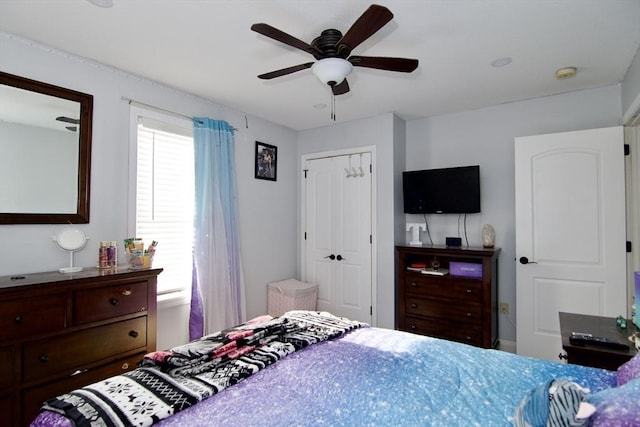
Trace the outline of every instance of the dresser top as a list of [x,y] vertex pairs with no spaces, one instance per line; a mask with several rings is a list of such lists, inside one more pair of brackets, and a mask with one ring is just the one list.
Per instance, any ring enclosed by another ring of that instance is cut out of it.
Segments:
[[502,249],[498,247],[489,248],[481,247],[465,246],[455,247],[443,245],[437,245],[423,244],[420,246],[400,245],[396,245],[396,249],[399,251],[410,252],[414,251],[421,252],[427,252],[436,251],[445,252],[449,254],[476,255],[497,255]]
[[23,274],[18,274],[7,276],[0,276],[0,290],[4,289],[48,283],[65,282],[81,279],[90,279],[107,276],[130,277],[157,275],[161,273],[163,268],[131,269],[128,266],[124,265],[113,268],[106,269],[90,268],[84,268],[81,272],[65,273],[61,273],[57,271]]

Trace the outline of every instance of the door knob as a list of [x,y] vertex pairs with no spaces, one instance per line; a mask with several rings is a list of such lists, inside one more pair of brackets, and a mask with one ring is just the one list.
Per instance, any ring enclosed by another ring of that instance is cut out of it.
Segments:
[[336,259],[336,256],[334,254],[330,254],[332,255],[326,256],[323,258],[328,258],[332,260]]
[[530,262],[528,258],[524,256],[519,258],[519,262],[522,264],[537,264],[537,262]]
[[341,255],[337,255],[336,259],[339,261],[346,259],[341,256]]

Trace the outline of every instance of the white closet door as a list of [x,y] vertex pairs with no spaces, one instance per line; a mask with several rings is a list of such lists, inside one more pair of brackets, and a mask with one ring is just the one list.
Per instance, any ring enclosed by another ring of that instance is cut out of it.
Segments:
[[319,285],[318,300],[318,310],[328,311],[336,315],[368,322],[372,320],[372,256],[371,233],[372,222],[371,189],[371,175],[370,171],[371,153],[363,153],[322,158],[309,160],[306,164],[306,178],[304,182],[306,189],[305,211],[306,255],[303,279]]

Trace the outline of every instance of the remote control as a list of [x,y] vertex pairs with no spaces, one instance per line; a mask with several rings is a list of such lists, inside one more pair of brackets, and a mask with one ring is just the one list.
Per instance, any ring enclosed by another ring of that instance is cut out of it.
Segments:
[[569,340],[571,344],[576,345],[591,345],[609,348],[619,350],[628,350],[629,346],[625,343],[619,342],[603,337],[598,337],[588,333],[572,332]]

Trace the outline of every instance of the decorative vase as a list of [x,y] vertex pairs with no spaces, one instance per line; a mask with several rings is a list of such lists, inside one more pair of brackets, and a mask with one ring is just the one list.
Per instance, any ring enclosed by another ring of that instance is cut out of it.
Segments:
[[492,225],[490,224],[486,224],[483,226],[482,233],[483,247],[486,248],[493,248],[495,245],[495,231]]

